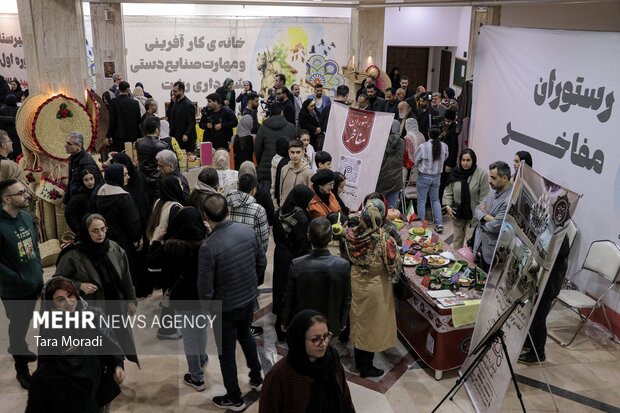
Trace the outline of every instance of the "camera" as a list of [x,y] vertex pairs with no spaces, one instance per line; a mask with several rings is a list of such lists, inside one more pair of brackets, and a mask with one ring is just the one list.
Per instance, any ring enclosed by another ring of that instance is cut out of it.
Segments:
[[259,103],[262,110],[265,114],[265,117],[269,117],[271,114],[270,107],[273,102],[273,100],[270,101],[269,98],[266,102],[264,99],[260,99]]

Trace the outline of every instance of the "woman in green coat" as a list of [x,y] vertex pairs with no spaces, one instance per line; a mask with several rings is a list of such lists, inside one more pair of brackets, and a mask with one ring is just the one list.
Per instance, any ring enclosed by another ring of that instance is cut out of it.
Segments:
[[443,200],[442,204],[445,206],[449,216],[453,219],[454,239],[452,246],[456,249],[460,249],[463,245],[465,239],[466,233],[472,226],[473,213],[481,200],[485,200],[489,190],[489,181],[487,172],[482,169],[477,167],[477,158],[475,152],[470,149],[465,149],[460,156],[459,163],[450,173],[443,196]]
[[[80,233],[89,235],[81,237],[79,242],[63,251],[60,256],[57,264],[55,276],[63,276],[73,281],[83,298],[93,305],[102,309],[106,314],[134,315],[136,311],[136,297],[131,277],[129,263],[125,251],[115,242],[107,238],[106,218],[98,214],[89,214],[83,221]],[[131,329],[114,329],[125,356],[132,361],[138,363],[135,346]]]

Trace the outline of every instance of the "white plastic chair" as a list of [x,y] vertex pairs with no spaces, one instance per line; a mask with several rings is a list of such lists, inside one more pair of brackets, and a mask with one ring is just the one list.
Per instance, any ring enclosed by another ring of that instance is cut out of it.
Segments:
[[[583,270],[591,271],[609,283],[609,287],[598,297],[591,297],[579,291],[573,290],[561,290],[552,307],[558,302],[567,307],[579,315],[581,322],[573,336],[568,342],[564,342],[550,334],[548,336],[563,347],[569,346],[579,333],[596,309],[601,308],[605,317],[610,331],[613,337],[613,328],[606,313],[603,303],[603,298],[614,286],[620,276],[620,246],[609,240],[599,240],[593,242],[590,246],[581,268],[569,279],[572,279]],[[584,316],[582,312],[585,309],[590,310],[587,316]]]

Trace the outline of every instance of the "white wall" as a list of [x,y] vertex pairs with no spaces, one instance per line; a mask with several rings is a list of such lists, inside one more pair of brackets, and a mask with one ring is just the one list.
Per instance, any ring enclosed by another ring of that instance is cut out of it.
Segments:
[[211,5],[179,4],[137,4],[123,3],[123,15],[156,16],[221,16],[245,18],[250,17],[326,17],[351,18],[351,9],[347,8],[322,8],[318,7],[274,6]]
[[[471,7],[393,7],[385,9],[384,40],[384,56],[387,56],[387,46],[430,47],[427,89],[437,89],[439,76],[440,50],[447,46],[453,55],[450,77],[452,83],[454,66],[454,57],[463,58],[463,52],[468,51],[470,26]],[[459,95],[460,91],[459,87],[451,85]]]

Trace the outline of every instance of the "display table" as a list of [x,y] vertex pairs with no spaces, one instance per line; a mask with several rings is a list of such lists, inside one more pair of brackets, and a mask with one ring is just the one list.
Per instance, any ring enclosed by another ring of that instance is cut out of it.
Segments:
[[[428,295],[426,287],[421,285],[422,277],[415,274],[415,267],[404,267],[413,295],[408,301],[397,300],[397,327],[400,334],[422,360],[426,364],[435,371],[435,378],[440,381],[444,371],[455,369],[463,364],[468,354],[474,325],[473,323],[461,326],[455,327],[452,318],[452,309],[441,306],[438,301]],[[405,228],[401,232],[403,240],[407,239],[408,234]],[[457,256],[457,254],[449,248],[444,248]],[[472,308],[473,311],[477,314],[477,308]]]

